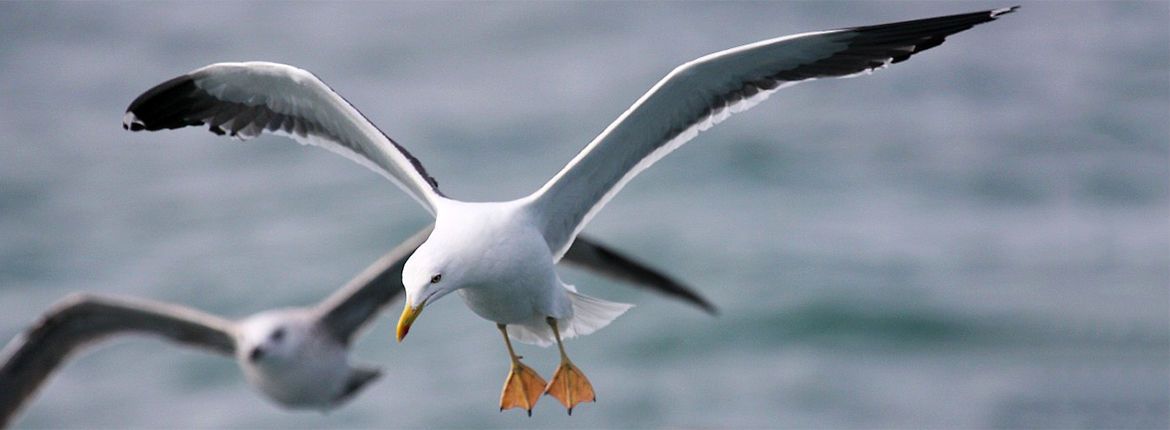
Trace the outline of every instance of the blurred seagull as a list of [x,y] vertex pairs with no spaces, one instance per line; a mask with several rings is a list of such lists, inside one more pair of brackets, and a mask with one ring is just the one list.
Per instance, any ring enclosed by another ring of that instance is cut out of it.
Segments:
[[[468,202],[447,198],[416,158],[382,132],[351,105],[310,72],[287,65],[262,62],[212,64],[157,85],[131,102],[122,124],[129,130],[160,130],[207,124],[212,132],[247,140],[268,131],[337,152],[389,178],[436,217],[435,231],[408,260],[403,271],[406,303],[397,328],[399,342],[426,306],[457,290],[474,313],[497,324],[513,362],[501,396],[500,409],[519,407],[530,411],[542,392],[555,396],[570,412],[577,403],[596,399],[590,382],[566,355],[561,339],[590,333],[608,324],[631,306],[582,295],[561,280],[554,267],[589,220],[636,174],[729,115],[750,108],[779,89],[812,79],[856,76],[889,66],[940,44],[949,36],[1016,10],[1012,7],[985,11],[888,24],[805,33],[761,41],[704,56],[675,68],[623,113],[549,181],[529,196],[502,202]],[[544,346],[557,342],[562,361],[549,383],[519,361],[508,338]]]
[[[326,410],[340,406],[381,374],[379,369],[351,365],[348,361],[348,347],[362,328],[403,291],[400,280],[405,259],[431,234],[430,226],[389,252],[315,307],[269,310],[236,322],[176,304],[122,296],[74,294],[55,304],[39,321],[9,343],[0,356],[0,428],[7,427],[37,390],[68,357],[85,347],[110,336],[135,333],[156,335],[177,343],[235,357],[247,381],[266,396],[284,407]],[[685,300],[712,314],[715,307],[690,289],[609,249],[581,237],[568,252],[565,262],[599,274]]]

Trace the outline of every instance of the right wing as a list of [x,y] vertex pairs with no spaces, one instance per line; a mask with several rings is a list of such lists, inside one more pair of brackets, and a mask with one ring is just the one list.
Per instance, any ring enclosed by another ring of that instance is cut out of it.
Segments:
[[177,305],[138,299],[80,294],[74,294],[57,303],[36,323],[11,341],[0,354],[2,365],[0,369],[0,428],[6,427],[52,373],[70,356],[88,344],[109,336],[126,333],[154,334],[178,343],[199,347],[217,353],[230,356],[234,353],[235,347],[233,323],[215,316]]
[[264,62],[212,64],[164,82],[144,92],[130,104],[123,119],[123,128],[133,131],[171,129],[207,124],[212,132],[245,140],[266,132],[289,137],[302,144],[318,146],[344,156],[390,179],[434,215],[436,200],[442,197],[437,182],[429,176],[419,161],[406,150],[383,133],[349,103],[310,72],[288,65]]

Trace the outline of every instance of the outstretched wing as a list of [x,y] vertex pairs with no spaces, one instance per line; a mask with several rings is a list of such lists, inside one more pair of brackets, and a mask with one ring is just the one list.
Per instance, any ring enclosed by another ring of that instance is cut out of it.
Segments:
[[130,104],[123,119],[123,127],[131,131],[171,129],[207,124],[212,132],[245,140],[266,132],[289,137],[303,144],[319,146],[344,156],[388,178],[422,204],[433,214],[435,199],[441,197],[436,181],[429,176],[419,161],[406,150],[384,134],[349,103],[310,72],[288,65],[262,62],[212,64],[164,82],[143,93]]
[[[403,266],[408,258],[427,238],[433,229],[433,225],[423,229],[385,254],[316,307],[324,326],[337,339],[346,344],[350,343],[358,331],[374,318],[382,308],[400,296],[404,290],[401,282]],[[630,259],[582,235],[573,243],[562,261],[591,272],[689,302],[709,313],[715,314],[714,306],[693,289],[672,279],[666,275]]]
[[903,61],[917,53],[941,44],[947,36],[989,21],[1017,9],[1013,7],[980,12],[871,26],[799,34],[762,41],[711,54],[679,66],[662,79],[611,124],[545,185],[529,197],[532,210],[543,217],[545,238],[555,255],[563,255],[574,238],[595,213],[634,176],[670,152],[730,115],[750,108],[781,88],[811,79],[856,76]]
[[139,299],[74,294],[55,304],[40,320],[10,342],[0,355],[2,362],[0,369],[0,428],[6,427],[52,373],[70,356],[86,345],[112,335],[135,333],[157,335],[178,343],[202,348],[217,353],[230,356],[234,353],[233,323],[215,316],[181,306]]

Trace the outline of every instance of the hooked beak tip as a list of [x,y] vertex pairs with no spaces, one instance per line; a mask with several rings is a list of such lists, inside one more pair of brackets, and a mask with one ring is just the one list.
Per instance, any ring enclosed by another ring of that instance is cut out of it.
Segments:
[[397,326],[396,335],[398,343],[401,343],[408,333],[414,321],[422,311],[425,305],[419,305],[417,308],[411,307],[408,302],[405,306]]
[[396,339],[398,343],[401,343],[405,337],[408,333],[409,329],[408,327],[403,327],[398,330],[397,333]]

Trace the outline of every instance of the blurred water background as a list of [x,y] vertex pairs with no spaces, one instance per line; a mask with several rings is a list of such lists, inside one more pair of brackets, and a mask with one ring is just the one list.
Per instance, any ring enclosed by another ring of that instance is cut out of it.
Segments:
[[[566,345],[597,388],[600,402],[579,407],[571,418],[550,399],[538,405],[532,418],[496,409],[508,361],[495,328],[451,298],[431,307],[402,345],[392,342],[395,304],[356,345],[357,360],[386,366],[386,377],[347,406],[328,414],[280,410],[251,391],[229,360],[147,339],[124,339],[80,356],[50,382],[17,425],[26,428],[607,427],[692,428],[759,427],[847,428],[1168,427],[1170,396],[1170,3],[1166,2],[1039,2],[871,77],[800,84],[703,135],[633,181],[585,231],[697,287],[722,309],[718,317],[582,273],[566,271],[565,277],[591,295],[640,305],[604,330]],[[218,61],[265,60],[290,63],[313,71],[422,160],[451,196],[474,200],[515,198],[538,187],[670,68],[709,52],[780,35],[994,8],[1006,3],[899,2],[541,3],[1,2],[0,18],[0,341],[7,342],[56,300],[73,291],[131,294],[182,303],[236,318],[267,308],[314,303],[430,220],[426,212],[386,181],[340,157],[269,136],[243,145],[196,130],[131,134],[119,128],[123,110],[138,93],[172,76]],[[555,366],[556,350],[520,346],[531,365],[547,373]]]

